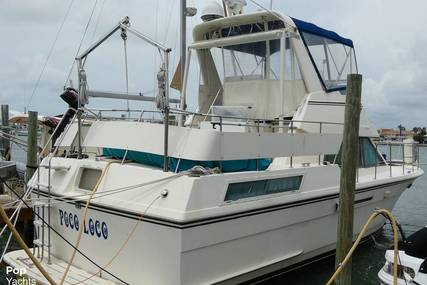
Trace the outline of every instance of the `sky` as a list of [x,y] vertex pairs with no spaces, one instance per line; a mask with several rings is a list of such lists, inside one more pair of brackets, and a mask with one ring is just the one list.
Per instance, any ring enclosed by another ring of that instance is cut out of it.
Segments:
[[[82,40],[81,52],[127,15],[131,18],[131,26],[172,49],[172,66],[176,65],[179,55],[179,0],[161,0],[157,1],[133,0],[0,0],[0,102],[15,110],[36,110],[43,114],[52,115],[64,112],[67,105],[59,98],[79,46]],[[274,0],[273,8],[291,16],[312,22],[324,28],[333,30],[355,42],[359,71],[363,76],[363,88],[362,101],[372,122],[379,127],[395,127],[400,124],[408,128],[415,126],[427,126],[427,77],[427,54],[424,49],[427,45],[427,34],[424,29],[427,25],[427,2],[423,0],[400,1],[394,0],[361,0],[357,1],[339,0],[296,0]],[[86,64],[86,69],[90,88],[102,90],[126,91],[124,50],[123,43],[118,33],[109,40],[90,56]],[[159,53],[146,44],[130,36],[127,42],[129,81],[129,91],[151,94],[155,88],[155,74],[159,65]],[[93,99],[89,107],[104,107],[125,108],[124,102],[102,101]],[[200,22],[199,15],[188,19],[188,33],[190,42],[192,26]],[[207,0],[188,0],[188,6],[195,6],[200,12]],[[249,1],[246,12],[255,11],[259,8]],[[94,12],[83,41],[82,38],[94,6]],[[260,4],[268,7],[270,0],[256,0]],[[71,78],[76,86],[76,72],[74,67]],[[54,46],[55,37],[64,19],[64,23]],[[132,103],[131,108],[141,108],[140,103]],[[69,6],[70,13],[65,17]],[[194,98],[189,102],[195,104]]]

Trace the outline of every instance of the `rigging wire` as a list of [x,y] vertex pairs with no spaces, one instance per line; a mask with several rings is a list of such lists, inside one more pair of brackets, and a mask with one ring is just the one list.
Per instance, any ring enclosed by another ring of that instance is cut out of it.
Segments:
[[[165,182],[172,179],[182,176],[187,175],[191,173],[192,169],[181,172],[170,176],[134,185],[127,186],[101,192],[96,192],[93,197],[92,200],[120,193],[137,189],[143,187],[148,186],[162,182]],[[52,205],[70,202],[82,202],[82,199],[89,197],[90,193],[88,194],[83,194],[53,198],[54,200],[59,201],[50,205]],[[41,199],[37,197],[37,201],[49,200],[49,198]]]
[[[20,199],[24,205],[28,207],[33,213],[36,216],[51,230],[56,234],[69,245],[74,249],[81,255],[91,263],[99,269],[103,271],[116,279],[124,284],[131,285],[112,273],[105,269],[99,265],[89,257],[80,250],[74,247],[74,245],[69,241],[60,233],[51,226],[44,218],[34,211],[34,210],[24,199],[20,198]],[[19,197],[20,197],[16,191],[10,186],[8,185],[4,179],[0,177],[0,182],[4,184],[9,190]]]
[[[12,214],[11,213],[10,219],[12,220],[18,212],[21,207],[22,207],[23,203],[22,201],[16,208]],[[30,195],[31,191],[32,188],[30,186],[28,189],[21,198],[24,199],[28,199],[26,198]],[[6,226],[5,224],[0,232],[0,239],[7,228],[7,224]],[[3,207],[7,208],[8,206],[8,204],[3,204]],[[17,200],[21,199],[20,198],[19,195]],[[15,199],[14,204],[16,201]]]
[[[11,239],[13,235],[11,231],[10,233],[6,243],[4,247],[4,249],[0,257],[0,264],[2,264],[3,260],[9,246]],[[18,221],[19,215],[22,207],[18,207],[17,210],[17,212],[15,220],[13,223],[13,225],[15,228]],[[8,226],[6,225],[5,225],[6,227]],[[12,218],[11,219],[12,221]]]
[[[98,1],[99,0],[95,0],[95,2],[92,8],[90,16],[85,27],[85,29],[79,45],[76,53],[74,57],[75,58],[77,57],[80,51],[85,38],[90,24],[94,14]],[[70,78],[75,65],[75,59],[73,59],[73,61],[66,79],[63,86],[64,86],[64,90]]]
[[[253,0],[248,0],[251,2],[255,5],[264,10],[274,17],[280,19],[280,16],[276,13],[260,4],[257,1]],[[292,28],[294,28],[285,22],[282,23],[286,26],[284,27],[288,26]]]
[[52,44],[48,53],[48,55],[45,61],[41,71],[36,82],[29,99],[26,108],[28,109],[36,92],[46,68],[50,58],[53,52],[54,48],[55,47],[60,34],[67,19],[71,10],[71,8],[75,0],[71,0],[69,4],[63,19],[57,32],[54,40]]
[[95,38],[98,27],[100,20],[101,17],[103,12],[105,2],[107,1],[105,0],[103,0],[103,1],[100,8],[94,29],[91,40],[92,42],[94,38]]

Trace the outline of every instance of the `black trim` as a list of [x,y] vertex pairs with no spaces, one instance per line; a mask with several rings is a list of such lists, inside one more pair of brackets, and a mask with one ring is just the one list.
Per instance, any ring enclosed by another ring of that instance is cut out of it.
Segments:
[[317,105],[334,106],[345,106],[345,102],[339,102],[333,101],[335,102],[318,101],[308,101],[308,105]]
[[[89,209],[91,209],[110,214],[132,219],[175,228],[179,229],[183,229],[201,226],[230,220],[262,214],[305,205],[316,203],[339,198],[339,193],[327,195],[282,204],[243,211],[241,212],[194,220],[186,222],[182,222],[159,218],[158,217],[146,216],[142,217],[142,214],[120,209],[113,208],[109,206],[90,203]],[[385,187],[407,183],[413,178],[389,183],[355,190],[357,194],[367,192]],[[72,198],[51,194],[51,197],[54,196],[56,200],[65,202],[78,207],[85,204],[85,200],[79,201],[74,201]],[[40,196],[48,197],[48,192],[40,191]]]
[[345,87],[340,87],[328,89],[319,71],[315,62],[307,45],[303,33],[311,34],[316,36],[316,34],[304,31],[302,31],[299,33],[303,42],[304,46],[305,46],[310,59],[314,68],[323,87],[325,91],[325,92],[330,93],[336,91],[340,91],[347,90],[347,86]]
[[373,196],[368,197],[363,199],[356,200],[354,203],[355,205],[358,204],[370,201],[373,199]]

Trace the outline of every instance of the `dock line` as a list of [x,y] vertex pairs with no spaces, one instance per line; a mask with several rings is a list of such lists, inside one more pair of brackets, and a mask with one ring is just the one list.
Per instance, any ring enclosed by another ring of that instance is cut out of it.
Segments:
[[371,215],[367,221],[362,229],[353,245],[341,263],[340,263],[335,272],[326,284],[327,285],[331,285],[335,280],[349,261],[352,255],[367,231],[369,226],[375,218],[376,218],[380,215],[384,217],[390,221],[393,229],[394,256],[393,269],[393,284],[398,285],[398,225],[396,219],[390,211],[386,209],[376,209]]

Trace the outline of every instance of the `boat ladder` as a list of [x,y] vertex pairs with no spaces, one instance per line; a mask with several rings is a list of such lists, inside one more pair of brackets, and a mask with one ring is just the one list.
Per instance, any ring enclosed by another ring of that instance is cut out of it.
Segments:
[[[61,169],[56,169],[59,167],[51,167],[51,161],[52,157],[50,157],[48,165],[39,165],[37,172],[37,181],[35,185],[36,186],[37,200],[33,203],[34,213],[35,213],[34,220],[34,229],[33,252],[34,256],[37,251],[37,258],[43,259],[46,250],[47,252],[48,264],[51,264],[51,228],[47,226],[50,225],[51,213],[51,170],[63,170]],[[40,182],[40,168],[44,168],[48,170],[48,183],[47,185]],[[46,198],[44,194],[41,199],[41,192],[48,193]]]

